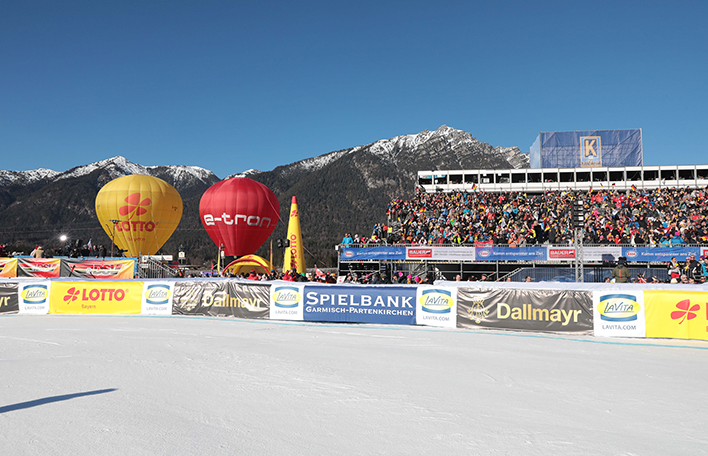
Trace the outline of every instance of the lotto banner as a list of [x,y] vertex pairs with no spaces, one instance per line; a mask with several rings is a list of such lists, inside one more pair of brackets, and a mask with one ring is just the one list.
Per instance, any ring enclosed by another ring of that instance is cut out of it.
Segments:
[[61,277],[75,277],[97,279],[134,279],[135,260],[84,260],[66,259],[61,261]]
[[708,340],[708,292],[690,291],[644,291],[644,300],[646,307],[646,336],[652,338],[668,338]]
[[0,277],[13,277],[11,278],[17,277],[17,259],[4,258],[0,258]]
[[0,282],[0,314],[5,313],[16,313],[19,311],[18,302],[18,283],[14,282]]
[[151,315],[164,316],[172,314],[172,310],[174,282],[146,281],[143,286],[143,291],[141,299],[141,315]]
[[224,280],[213,281],[201,280],[195,281],[186,280],[175,282],[173,304],[173,314],[225,315],[252,319],[267,318],[269,313],[270,291],[270,284],[232,282]]
[[51,278],[60,277],[60,259],[17,259],[17,277]]
[[474,327],[483,327],[537,331],[590,333],[593,328],[592,299],[589,292],[566,290],[474,289],[458,288],[458,326],[467,328]]
[[457,324],[457,288],[438,287],[426,286],[417,286],[416,303],[416,324],[421,325],[455,328]]
[[19,293],[19,313],[24,314],[44,315],[49,312],[50,304],[50,292],[52,283],[50,280],[24,282],[20,282]]
[[303,316],[305,321],[335,322],[368,323],[410,325],[416,324],[415,309],[416,287],[388,286],[371,286],[367,287],[357,286],[325,285],[305,285],[303,300]]
[[143,288],[143,282],[121,281],[110,282],[80,281],[53,281],[50,292],[50,304],[49,313],[62,314],[140,314]]
[[286,282],[271,285],[270,298],[270,311],[269,318],[275,320],[282,320],[301,321],[304,319],[303,314],[303,307],[304,285],[297,285],[294,283],[287,283]]
[[607,292],[593,291],[593,324],[595,336],[610,337],[646,337],[644,294],[642,291],[634,292]]

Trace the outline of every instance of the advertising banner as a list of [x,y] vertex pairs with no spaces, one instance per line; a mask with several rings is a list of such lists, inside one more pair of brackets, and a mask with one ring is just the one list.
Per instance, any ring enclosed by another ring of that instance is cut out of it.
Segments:
[[18,290],[19,302],[19,313],[24,314],[46,315],[49,311],[50,305],[50,300],[51,280],[44,280],[36,282],[22,282]]
[[373,286],[369,287],[332,285],[328,286],[304,286],[303,316],[305,321],[370,323],[412,325],[416,323],[415,310],[416,287],[386,286]]
[[591,294],[585,291],[559,290],[481,289],[458,288],[458,326],[466,328],[475,327],[482,327],[536,331],[561,332],[590,333],[593,328],[592,299]]
[[620,256],[623,256],[622,247],[612,246],[599,246],[595,247],[583,247],[583,257],[585,262],[593,262],[597,263],[608,262],[616,262]]
[[50,292],[50,304],[49,313],[62,314],[139,314],[141,310],[141,299],[143,288],[143,282],[119,281],[114,282],[74,281],[53,281]]
[[531,166],[535,168],[556,168],[641,166],[643,162],[642,137],[642,129],[630,129],[628,130],[604,130],[582,131],[548,132],[540,132],[530,151]]
[[627,247],[622,248],[622,255],[627,257],[628,261],[655,262],[669,262],[672,257],[676,257],[678,261],[684,261],[684,259],[693,253],[697,259],[701,256],[700,247],[635,247],[633,248]]
[[418,286],[416,296],[416,324],[421,325],[454,328],[457,326],[457,288],[422,286]]
[[303,321],[303,307],[304,285],[286,284],[271,284],[270,301],[270,314],[269,318],[275,320],[282,320]]
[[60,277],[60,259],[17,259],[17,277],[24,277],[49,278]]
[[75,277],[97,279],[130,279],[134,278],[135,260],[91,260],[69,259],[63,259],[61,262],[61,277]]
[[547,247],[478,247],[476,250],[476,261],[545,261],[547,256]]
[[461,246],[457,247],[447,246],[428,246],[426,247],[410,247],[406,248],[406,259],[413,260],[422,260],[459,261],[475,261],[476,257],[476,249],[473,247],[465,247]]
[[354,248],[342,248],[340,254],[340,260],[343,261],[368,260],[404,260],[406,257],[406,247],[390,246],[376,246],[378,247]]
[[18,300],[18,283],[0,282],[0,313],[16,313],[19,311]]
[[572,262],[575,258],[575,247],[565,247],[547,246],[547,260],[550,262]]
[[646,336],[652,338],[672,338],[708,340],[708,292],[690,291],[644,291],[644,298],[646,309]]
[[636,292],[609,292],[593,291],[593,313],[594,335],[605,337],[646,337],[644,295],[642,291]]
[[17,277],[17,259],[11,258],[0,258],[0,277],[13,277],[11,278]]
[[269,313],[270,291],[270,284],[251,283],[245,284],[240,282],[219,280],[220,281],[202,280],[194,281],[187,280],[174,282],[173,314],[226,315],[249,319],[267,318]]
[[141,315],[158,315],[163,316],[172,314],[172,308],[174,281],[166,282],[146,281],[143,285],[143,290],[141,300]]

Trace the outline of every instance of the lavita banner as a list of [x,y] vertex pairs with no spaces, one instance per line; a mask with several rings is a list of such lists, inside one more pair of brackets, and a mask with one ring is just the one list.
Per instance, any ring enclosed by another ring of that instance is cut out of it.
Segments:
[[558,332],[591,333],[593,328],[592,297],[588,291],[559,290],[483,289],[458,288],[458,327],[468,328],[473,327],[484,327],[535,331]]
[[50,295],[52,280],[43,280],[41,281],[21,281],[18,292],[19,300],[19,312],[22,314],[45,315],[49,313],[50,303]]

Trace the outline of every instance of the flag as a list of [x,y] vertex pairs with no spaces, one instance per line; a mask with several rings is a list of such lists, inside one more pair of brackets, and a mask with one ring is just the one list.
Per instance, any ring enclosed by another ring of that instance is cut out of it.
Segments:
[[87,248],[89,251],[92,250],[92,240],[90,239],[87,244]]
[[325,276],[325,275],[315,264],[315,275],[318,277],[324,278]]
[[637,187],[636,186],[632,184],[631,186],[631,190],[633,191],[637,191]]
[[477,189],[477,185],[475,182],[472,187],[472,191],[475,191]]

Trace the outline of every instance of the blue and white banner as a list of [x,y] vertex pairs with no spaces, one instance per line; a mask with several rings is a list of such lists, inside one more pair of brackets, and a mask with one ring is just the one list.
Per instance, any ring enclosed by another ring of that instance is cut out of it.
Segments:
[[669,262],[672,257],[676,257],[678,261],[684,261],[684,259],[694,253],[696,259],[700,258],[701,252],[699,247],[637,247],[633,248],[625,247],[622,250],[623,255],[630,261],[653,262]]
[[368,260],[406,260],[406,248],[397,246],[378,246],[376,247],[354,248],[342,248],[340,254],[340,260],[343,261]]
[[610,337],[646,337],[645,309],[643,291],[629,292],[593,291],[593,327],[595,336]]
[[423,286],[419,286],[417,290],[416,301],[416,324],[421,325],[454,328],[457,326],[457,288]]
[[174,282],[160,282],[146,281],[143,286],[143,292],[141,300],[141,315],[158,315],[163,316],[172,314],[172,310],[174,290]]
[[416,287],[386,286],[352,286],[330,285],[324,286],[304,285],[303,317],[305,321],[320,321],[391,324],[408,325],[416,324],[415,310]]
[[547,247],[495,247],[476,247],[476,259],[479,261],[546,261],[547,257]]
[[49,311],[49,300],[51,284],[51,280],[44,280],[35,282],[21,282],[19,285],[18,294],[19,314],[47,315]]
[[270,294],[269,318],[275,320],[284,320],[303,321],[303,305],[304,285],[288,284],[272,284]]

